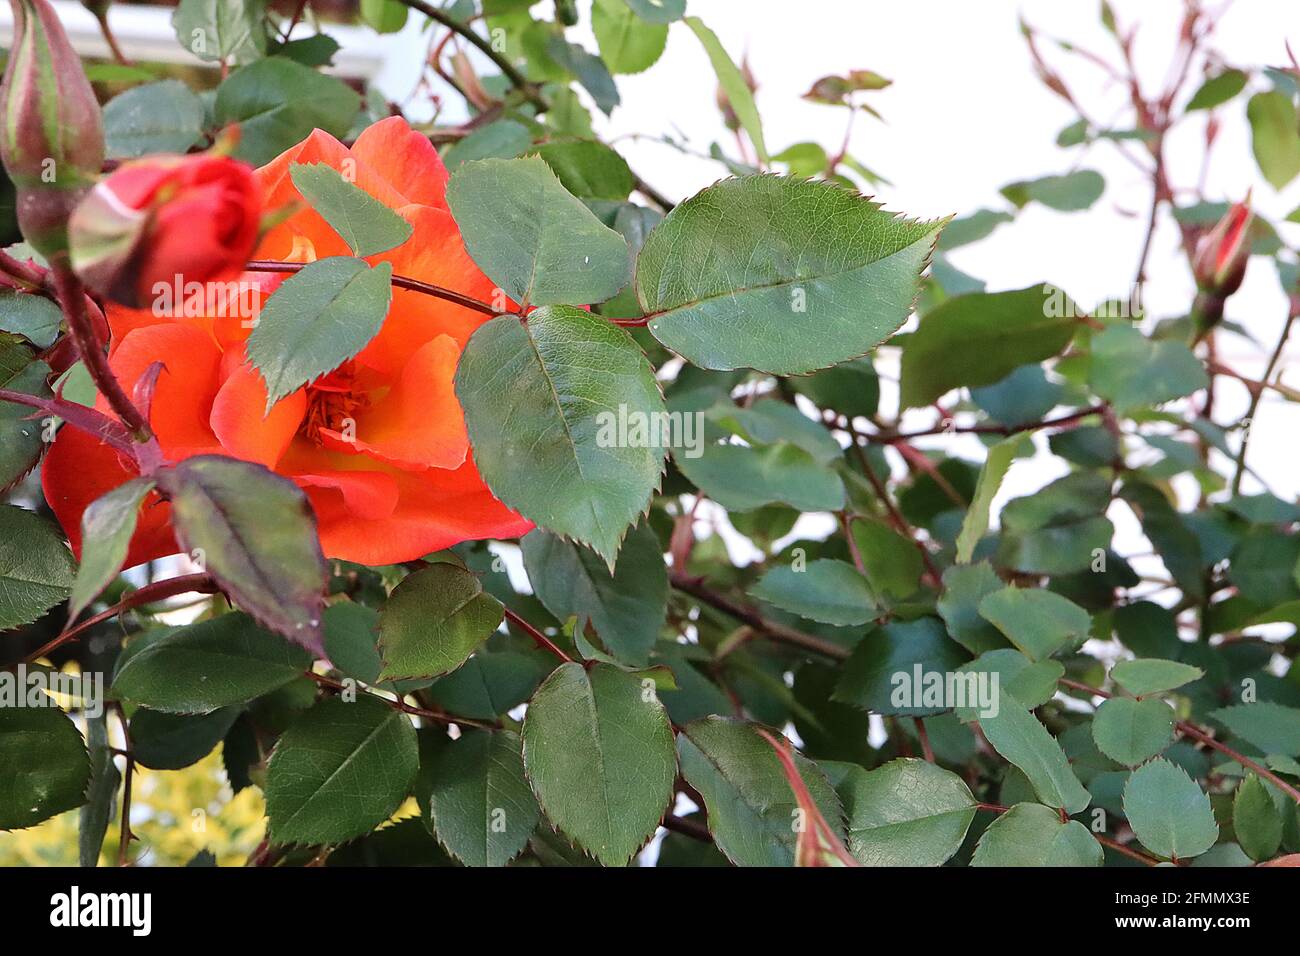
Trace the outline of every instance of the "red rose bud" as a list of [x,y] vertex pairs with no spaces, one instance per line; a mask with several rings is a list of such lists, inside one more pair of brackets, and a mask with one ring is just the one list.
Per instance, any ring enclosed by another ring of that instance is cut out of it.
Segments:
[[101,114],[95,95],[57,17],[47,0],[11,0],[14,16],[14,39],[0,92],[0,158],[17,188],[19,222],[28,241],[48,256],[62,251],[65,245],[64,227],[68,212],[103,166],[104,150]]
[[137,308],[144,307],[164,290],[232,279],[242,271],[258,240],[263,198],[250,166],[221,155],[188,156],[156,156],[127,163],[94,187],[73,213],[68,227],[73,267],[89,287],[118,303]]
[[1194,276],[1200,288],[1221,298],[1226,298],[1238,290],[1242,283],[1251,251],[1251,228],[1254,218],[1247,202],[1234,204],[1214,228],[1200,242],[1193,263]]

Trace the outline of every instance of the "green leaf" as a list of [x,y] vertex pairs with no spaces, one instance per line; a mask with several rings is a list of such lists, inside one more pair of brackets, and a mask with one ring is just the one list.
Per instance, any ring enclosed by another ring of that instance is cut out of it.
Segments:
[[593,548],[612,567],[624,533],[647,508],[663,469],[664,449],[649,436],[640,443],[618,440],[619,420],[661,423],[667,414],[650,364],[627,332],[579,309],[559,306],[536,310],[525,323],[506,315],[478,327],[462,354],[456,376],[456,393],[464,411],[475,463],[494,496],[539,526]]
[[201,715],[170,714],[139,707],[133,713],[130,720],[132,753],[137,763],[154,770],[178,770],[191,766],[206,757],[224,738],[239,716],[240,707],[229,707]]
[[390,817],[407,796],[418,767],[417,737],[408,717],[375,698],[365,694],[350,703],[340,698],[325,699],[306,711],[280,738],[267,766],[266,805],[271,839],[282,844],[340,843],[362,835]]
[[962,524],[956,543],[956,559],[959,564],[969,564],[975,548],[988,529],[990,507],[1013,460],[1022,450],[1027,440],[1024,436],[1012,436],[990,447],[976,487],[976,492]]
[[1049,806],[1062,808],[1072,815],[1087,807],[1091,798],[1076,776],[1059,744],[1042,724],[1022,703],[1003,694],[996,716],[979,716],[979,724],[989,742],[998,753],[1021,770],[1029,780],[1040,800]]
[[1160,758],[1144,765],[1131,774],[1124,789],[1123,806],[1128,822],[1143,845],[1156,854],[1169,859],[1189,859],[1208,851],[1217,841],[1218,829],[1209,798],[1184,771],[1166,759]]
[[[46,446],[43,440],[46,419],[29,406],[11,402],[0,402],[0,489],[7,488],[18,482],[34,468]],[[32,351],[24,345],[0,335],[0,387],[47,399],[52,397],[52,392],[46,382],[51,370],[45,362],[36,360]]]
[[978,609],[980,601],[989,594],[1002,589],[1003,583],[988,562],[982,561],[971,565],[949,567],[943,574],[943,591],[937,602],[937,609],[944,621],[952,638],[974,654],[1009,647],[1009,642],[995,626],[980,615]]
[[0,766],[5,769],[0,775],[0,830],[24,829],[82,804],[90,776],[90,763],[82,736],[71,719],[57,707],[51,704],[47,706],[0,706]]
[[447,676],[437,680],[428,691],[430,699],[450,712],[472,719],[489,720],[504,714],[530,698],[540,683],[553,670],[554,658],[545,651],[505,651],[489,653],[480,651],[461,667]]
[[788,382],[800,393],[812,400],[819,408],[834,410],[851,417],[860,415],[868,417],[875,416],[879,407],[880,389],[879,378],[869,358],[862,358],[825,369],[810,376],[792,379]]
[[489,731],[465,730],[458,739],[441,749],[434,757],[429,805],[431,824],[440,842],[467,866],[502,867],[522,851],[539,820],[540,810],[525,778],[520,737],[509,730]]
[[1163,751],[1173,739],[1174,716],[1171,708],[1159,698],[1140,700],[1116,697],[1105,700],[1098,709],[1092,723],[1092,735],[1101,753],[1126,766],[1136,766]]
[[686,8],[686,0],[623,0],[635,14],[650,23],[670,23],[682,18]]
[[844,451],[824,425],[809,418],[793,404],[777,399],[759,399],[748,407],[737,406],[729,401],[722,401],[707,413],[710,417],[751,444],[774,444],[780,441],[786,441],[807,452],[821,464],[831,464],[842,457]]
[[[41,295],[0,288],[0,331],[21,335],[39,348],[47,348],[53,344],[58,335],[63,318],[62,310],[51,300]],[[2,364],[7,367],[13,363],[7,361]],[[13,388],[6,384],[2,387]]]
[[1247,104],[1247,114],[1252,130],[1252,144],[1255,157],[1264,177],[1279,192],[1300,173],[1300,124],[1292,96],[1279,90],[1254,94]]
[[[773,747],[756,732],[756,724],[717,716],[691,722],[678,733],[677,744],[683,778],[703,797],[708,816],[708,825],[719,849],[737,866],[793,866],[797,824],[803,815]],[[838,834],[843,817],[840,800],[817,764],[797,753],[794,762],[820,812]]]
[[379,613],[373,608],[351,601],[340,601],[327,607],[323,616],[323,645],[328,659],[340,673],[366,684],[404,693],[431,686],[431,680],[389,681],[379,678],[384,664],[378,646]]
[[111,691],[114,697],[135,701],[155,711],[170,713],[205,713],[262,696],[298,678],[311,664],[311,656],[303,649],[257,626],[247,615],[232,613],[174,630],[127,659],[113,679]]
[[240,139],[234,155],[254,165],[262,165],[303,140],[317,127],[338,137],[345,136],[360,107],[360,96],[338,78],[325,76],[287,58],[271,57],[238,69],[218,86],[214,107],[215,122],[219,126],[239,123]]
[[540,686],[527,709],[523,731],[525,767],[531,786],[551,823],[606,865],[623,866],[651,835],[669,806],[676,770],[672,729],[652,684],[606,664],[597,663],[588,670],[573,662],[561,665]]
[[635,187],[635,179],[625,160],[611,148],[601,143],[583,140],[549,142],[536,147],[531,151],[542,158],[559,179],[564,188],[579,198],[624,201]]
[[60,535],[50,524],[36,514],[8,504],[0,505],[0,632],[33,622],[69,595],[74,578],[74,569],[72,556]]
[[447,201],[462,234],[467,251],[488,277],[517,302],[531,305],[599,303],[615,295],[628,281],[628,251],[623,237],[603,224],[563,186],[546,162],[536,156],[517,159],[485,159],[463,164],[453,174],[447,186]]
[[882,522],[855,517],[850,524],[851,534],[864,567],[864,572],[873,592],[884,601],[905,599],[917,592],[924,567],[922,557],[914,540],[897,532]]
[[1071,340],[1077,328],[1080,313],[1069,298],[1057,288],[1047,285],[1039,285],[1016,291],[966,294],[946,301],[923,318],[916,332],[904,341],[901,366],[901,386],[903,407],[919,407],[929,404],[954,388],[993,385],[1022,365],[1040,362],[1058,354]]
[[114,762],[107,731],[106,718],[102,714],[97,718],[87,717],[87,742],[90,766],[90,778],[86,791],[86,802],[80,807],[78,825],[78,864],[83,867],[97,867],[104,838],[115,811],[116,793],[122,778]]
[[574,76],[599,108],[608,115],[620,101],[618,88],[604,62],[578,44],[570,43],[559,33],[547,38],[545,49],[550,58]]
[[284,397],[323,374],[332,371],[359,353],[380,331],[392,299],[391,281],[392,265],[386,261],[372,267],[359,258],[331,257],[313,262],[284,281],[266,301],[247,343],[249,361],[261,374],[268,388],[267,410]]
[[532,138],[527,127],[512,120],[499,120],[476,129],[450,147],[443,156],[444,165],[452,173],[463,164],[485,158],[512,159],[525,152],[530,146]]
[[536,596],[560,622],[574,616],[591,621],[604,646],[620,661],[631,666],[644,666],[664,624],[668,591],[668,577],[661,546],[653,530],[644,522],[628,533],[620,549],[613,574],[594,552],[537,529],[521,540],[524,564]]
[[752,93],[743,74],[728,54],[714,32],[697,17],[684,17],[684,21],[694,33],[707,53],[721,89],[741,125],[753,145],[760,163],[767,164],[769,157],[764,139],[761,121]]
[[103,115],[107,157],[130,160],[153,153],[185,153],[202,138],[205,119],[203,103],[190,89],[178,80],[164,80],[131,88],[115,97],[104,106]]
[[1050,591],[1039,589],[1007,587],[983,597],[979,605],[979,614],[993,624],[1017,647],[1032,660],[1045,659],[1071,641],[1082,642],[1088,635],[1092,620],[1086,611],[1062,596]]
[[821,623],[842,626],[860,625],[874,618],[877,612],[875,600],[866,578],[851,565],[838,560],[821,559],[806,563],[806,567],[778,564],[769,569],[750,590],[751,595],[784,610]]
[[861,356],[893,334],[906,321],[919,288],[919,275],[932,249],[940,223],[902,219],[836,184],[766,175],[727,180],[707,188],[676,207],[646,240],[637,259],[636,290],[651,331],[661,343],[699,367],[722,370],[749,367],[776,374],[801,374]]
[[[986,687],[991,691],[996,687],[997,693],[1008,694],[1021,704],[1032,709],[1050,700],[1058,690],[1058,683],[1065,673],[1064,667],[1059,661],[1051,660],[1032,662],[1019,651],[1008,646],[983,652],[978,658],[958,668],[958,674],[988,675]],[[957,715],[964,721],[977,719],[981,711],[997,705],[996,700],[971,699],[967,690],[969,705],[956,708]],[[979,695],[979,685],[975,685],[976,695]],[[993,685],[993,674],[998,682]]]
[[201,455],[186,459],[158,477],[171,496],[173,526],[184,549],[200,556],[201,562],[233,600],[262,624],[311,649],[319,647],[322,594],[327,578],[327,568],[318,540],[314,515],[304,493],[291,481],[253,463],[212,455]]
[[1021,803],[1014,806],[991,824],[981,837],[972,860],[972,866],[1012,867],[1060,867],[1101,866],[1103,861],[1102,847],[1079,821],[1062,821],[1054,810],[1037,804]]
[[379,644],[384,664],[380,680],[439,676],[456,669],[498,628],[503,619],[503,608],[499,601],[483,591],[479,579],[469,571],[448,563],[438,563],[421,568],[408,576],[396,587],[379,614]]
[[787,442],[779,442],[771,446],[751,447],[732,444],[706,444],[700,457],[691,457],[690,451],[674,453],[674,460],[684,475],[711,499],[730,511],[750,511],[771,504],[786,504],[801,511],[839,511],[845,506],[845,492],[842,480],[832,469],[819,463],[807,452]]
[[1100,397],[1112,403],[1119,413],[1139,407],[1162,404],[1191,394],[1207,385],[1208,378],[1202,364],[1184,343],[1171,340],[1151,342],[1137,329],[1128,325],[1113,325],[1093,337],[1088,382]]
[[1212,77],[1207,78],[1197,90],[1185,108],[1187,112],[1212,109],[1232,99],[1245,88],[1248,78],[1246,73],[1237,69],[1228,69]]
[[848,825],[848,849],[862,864],[870,866],[941,866],[960,848],[975,812],[976,802],[965,782],[954,773],[922,760],[899,757],[869,772],[855,766],[837,789],[844,796]]
[[597,0],[592,8],[591,25],[602,58],[612,73],[630,74],[639,73],[649,68],[659,59],[665,48],[668,35],[668,24],[647,22],[636,15],[623,0]]
[[1270,702],[1258,702],[1232,706],[1213,711],[1211,715],[1216,721],[1229,729],[1233,735],[1241,738],[1266,754],[1283,754],[1294,757],[1300,757],[1300,709]]
[[1284,821],[1268,790],[1256,775],[1250,774],[1242,782],[1236,794],[1233,805],[1233,830],[1241,847],[1251,859],[1260,862],[1270,859],[1276,854],[1282,842]]
[[939,237],[937,248],[941,250],[949,250],[973,243],[986,238],[1002,223],[1010,222],[1015,219],[1009,212],[981,209],[971,214],[953,220],[945,226]]
[[1062,175],[1052,175],[1029,181],[1023,181],[1010,184],[1000,192],[1019,208],[1031,201],[1035,201],[1055,210],[1066,212],[1080,211],[1091,207],[1103,194],[1105,187],[1104,178],[1095,171],[1085,169]]
[[361,0],[359,12],[363,21],[381,34],[397,33],[406,25],[409,9],[405,5],[394,0]]
[[142,503],[155,487],[152,479],[136,478],[105,494],[87,506],[81,517],[82,554],[69,601],[69,619],[75,619],[116,577],[124,564]]
[[401,245],[413,234],[413,227],[397,213],[324,163],[291,163],[289,168],[292,182],[302,196],[348,244],[355,256],[368,257]]
[[1173,661],[1156,659],[1137,659],[1121,661],[1115,664],[1111,671],[1111,678],[1126,689],[1132,695],[1142,697],[1175,689],[1204,677],[1204,671],[1197,667]]
[[[965,651],[950,638],[938,619],[926,617],[914,621],[889,624],[869,634],[856,645],[844,668],[831,699],[886,715],[921,716],[935,714],[951,708],[949,701],[928,702],[922,695],[926,685],[935,679],[942,688],[947,674],[968,660]],[[919,683],[915,677],[918,669],[921,675]]]
[[266,54],[267,34],[265,24],[266,0],[180,0],[171,20],[180,45],[203,61],[245,63],[259,59]]

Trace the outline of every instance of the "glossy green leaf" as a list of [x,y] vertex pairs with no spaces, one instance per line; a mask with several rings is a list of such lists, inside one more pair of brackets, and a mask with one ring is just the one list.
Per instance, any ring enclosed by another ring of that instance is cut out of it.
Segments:
[[1248,80],[1247,73],[1237,69],[1228,69],[1205,80],[1197,90],[1185,108],[1188,112],[1212,109],[1230,100],[1244,89]]
[[1172,709],[1159,698],[1140,700],[1117,697],[1105,700],[1098,709],[1092,723],[1093,738],[1101,752],[1119,763],[1129,766],[1136,766],[1161,753],[1173,740],[1174,715]]
[[1051,175],[1032,180],[1013,183],[1003,188],[1002,194],[1017,206],[1022,207],[1032,200],[1055,210],[1065,212],[1081,211],[1090,207],[1101,197],[1105,188],[1104,178],[1097,171],[1084,169],[1061,175]]
[[172,713],[204,713],[257,698],[299,677],[311,664],[311,656],[302,648],[257,626],[248,615],[232,613],[174,630],[130,657],[115,675],[111,690],[115,697],[140,703],[156,711]]
[[1233,830],[1237,840],[1246,854],[1256,861],[1268,860],[1276,854],[1282,842],[1284,829],[1284,820],[1268,790],[1257,775],[1251,774],[1244,779],[1238,789],[1233,804]]
[[522,851],[538,822],[540,811],[525,776],[519,736],[507,730],[491,731],[467,730],[455,741],[438,751],[431,772],[430,815],[432,826],[440,842],[467,866],[503,866]]
[[769,158],[765,144],[761,120],[752,93],[743,74],[724,48],[714,32],[697,17],[684,17],[684,22],[690,28],[706,51],[720,87],[737,119],[751,141],[760,162],[766,163]]
[[848,848],[864,866],[940,866],[960,848],[975,812],[976,802],[965,782],[952,772],[920,759],[899,758],[869,772],[855,766],[838,789],[844,798],[848,825]]
[[529,706],[523,727],[524,761],[529,781],[549,821],[605,865],[624,866],[652,833],[669,807],[676,770],[672,730],[652,684],[600,662],[587,670],[579,663],[566,663],[557,668],[538,689]]
[[384,262],[372,267],[359,258],[331,257],[313,262],[285,280],[266,301],[247,343],[249,361],[261,374],[267,386],[267,412],[277,401],[357,355],[380,331],[392,300],[392,264]]
[[978,609],[983,598],[1003,588],[1003,583],[989,563],[982,561],[974,564],[949,568],[943,572],[943,591],[937,602],[937,609],[944,621],[952,638],[973,654],[980,654],[986,651],[1010,647],[1010,642],[993,624],[981,616]]
[[635,179],[625,160],[611,148],[599,142],[584,140],[559,140],[543,144],[530,151],[543,159],[570,193],[584,199],[624,201],[635,187]]
[[313,209],[320,214],[348,245],[355,256],[368,257],[400,245],[412,236],[413,227],[397,213],[324,163],[290,163],[289,170],[293,185]]
[[359,10],[362,20],[379,33],[384,34],[399,32],[407,23],[409,8],[396,0],[361,0]]
[[854,649],[843,670],[832,699],[881,714],[921,716],[939,713],[952,707],[941,693],[936,701],[926,694],[927,687],[943,688],[948,673],[957,669],[969,656],[949,636],[938,619],[926,617],[913,621],[891,623],[868,634]]
[[697,458],[688,452],[676,452],[673,459],[683,474],[711,499],[730,511],[750,511],[771,504],[785,504],[802,511],[838,511],[844,507],[845,491],[842,480],[832,469],[817,462],[808,452],[786,441],[769,446],[753,447],[731,444],[706,444]]
[[988,529],[989,523],[989,510],[993,500],[1015,457],[1023,450],[1026,440],[1021,436],[1013,436],[998,443],[990,448],[978,481],[975,495],[964,519],[956,543],[956,559],[959,564],[969,564],[975,548]]
[[851,565],[838,560],[818,559],[799,566],[782,564],[773,567],[749,590],[751,595],[782,609],[822,623],[843,626],[863,624],[875,617],[877,610],[875,600],[866,578]]
[[107,154],[110,158],[131,159],[154,153],[185,153],[202,138],[205,119],[203,103],[188,87],[178,80],[165,80],[131,88],[116,96],[105,105],[103,115]]
[[1041,801],[1051,807],[1063,808],[1070,814],[1078,813],[1088,806],[1091,798],[1076,776],[1060,745],[1037,718],[1019,701],[1004,694],[996,716],[980,716],[979,724],[989,742],[998,753],[1025,773]]
[[619,551],[613,575],[604,561],[591,551],[540,530],[529,533],[521,542],[525,567],[536,596],[559,621],[573,616],[590,621],[605,648],[623,663],[635,666],[645,665],[665,620],[669,584],[660,541],[648,525],[642,524],[628,533]]
[[142,503],[154,488],[154,481],[138,477],[99,497],[88,506],[81,516],[82,554],[69,601],[69,619],[76,618],[117,575],[123,567]]
[[686,0],[623,0],[635,14],[650,23],[670,23],[682,18],[686,9]]
[[324,75],[284,57],[269,57],[236,70],[218,88],[214,106],[215,121],[220,126],[239,123],[240,139],[235,156],[255,165],[267,163],[285,150],[305,139],[317,127],[336,136],[345,136],[360,107],[360,96],[339,79]]
[[1208,381],[1204,368],[1185,344],[1175,341],[1150,341],[1136,328],[1126,325],[1113,325],[1093,338],[1089,383],[1099,396],[1109,401],[1120,411],[1160,404],[1189,395],[1205,386]]
[[369,695],[361,695],[352,703],[340,698],[325,699],[307,711],[281,736],[269,761],[265,791],[270,837],[278,843],[339,843],[364,834],[388,818],[407,796],[418,765],[417,735],[408,717]]
[[901,369],[903,406],[916,407],[928,404],[954,388],[996,384],[1019,366],[1043,361],[1059,353],[1070,342],[1078,326],[1080,311],[1062,291],[1046,284],[1020,290],[996,293],[974,293],[953,298],[924,316],[918,328],[904,343]]
[[180,0],[172,17],[172,24],[180,45],[203,61],[246,63],[266,55],[267,33],[264,23],[267,7],[265,0]]
[[484,592],[478,578],[469,571],[448,563],[436,563],[419,569],[401,581],[381,610],[379,620],[379,647],[384,661],[380,680],[439,676],[458,668],[501,624],[504,612],[499,600]]
[[1103,861],[1102,847],[1079,821],[1062,821],[1054,810],[1037,804],[1021,803],[1014,806],[991,824],[981,837],[972,860],[972,866],[1013,867],[1060,867],[1101,866]]
[[1186,860],[1204,853],[1214,845],[1219,834],[1209,798],[1183,770],[1164,758],[1151,761],[1132,773],[1124,789],[1123,806],[1128,822],[1143,845],[1164,858]]
[[550,167],[539,156],[516,159],[484,159],[462,165],[453,174],[447,188],[447,202],[459,226],[468,252],[481,269],[516,302],[534,305],[599,303],[615,295],[628,281],[628,254],[624,238],[604,225],[562,185]]
[[137,763],[154,770],[178,770],[191,766],[206,757],[223,739],[232,727],[240,712],[240,707],[229,707],[199,715],[171,714],[140,707],[131,714],[130,725],[132,753]]
[[[464,410],[475,463],[494,496],[541,527],[591,547],[612,566],[624,533],[647,508],[663,469],[664,449],[654,441],[666,409],[649,363],[627,332],[579,309],[556,306],[533,311],[526,324],[506,315],[482,325],[469,341],[456,373],[456,392]],[[629,428],[620,437],[620,422],[640,422],[643,438],[635,442]]]
[[75,724],[63,711],[51,703],[47,706],[0,706],[0,765],[5,769],[0,775],[0,830],[23,829],[82,804],[90,776],[90,764],[85,744]]
[[[63,319],[62,311],[54,301],[41,295],[0,288],[0,331],[21,335],[40,348],[48,348],[58,336]],[[12,361],[3,361],[3,367],[7,370]],[[5,388],[14,388],[6,383]]]
[[0,631],[8,630],[34,621],[69,595],[74,578],[73,557],[60,535],[48,522],[32,512],[8,504],[0,506]]
[[[719,849],[737,866],[793,866],[798,822],[803,818],[773,746],[756,732],[756,725],[730,718],[710,717],[687,724],[676,737],[683,778],[704,798],[709,828]],[[821,770],[811,761],[796,753],[794,761],[818,809],[831,827],[840,833],[843,816],[840,800]]]
[[639,73],[649,68],[659,59],[665,48],[668,36],[668,24],[649,22],[636,15],[624,0],[596,0],[592,7],[591,24],[602,58],[612,73],[619,74]]
[[774,176],[752,176],[716,183],[676,207],[647,239],[637,259],[636,290],[651,331],[660,342],[699,367],[724,370],[747,367],[778,374],[801,374],[861,356],[893,334],[907,319],[919,287],[919,276],[931,251],[940,223],[904,219],[835,184]]
[[1032,660],[1046,659],[1069,642],[1086,640],[1091,624],[1090,616],[1082,608],[1054,592],[1038,589],[1007,587],[983,597],[979,605],[979,614],[995,625],[1009,640]]
[[1111,678],[1126,689],[1130,694],[1140,697],[1172,690],[1199,679],[1205,674],[1200,668],[1174,661],[1155,659],[1120,660],[1111,670]]
[[[1064,676],[1065,668],[1059,661],[1049,660],[1034,662],[1014,648],[1004,647],[983,652],[978,658],[958,668],[958,674],[988,675],[982,678],[987,698],[980,700],[980,685],[976,684],[976,694],[968,706],[957,708],[956,713],[964,720],[975,720],[982,712],[999,705],[1000,695],[1007,694],[1031,710],[1051,699],[1057,691],[1059,680]],[[997,684],[992,683],[996,674]]]
[[307,647],[319,647],[321,606],[327,570],[318,539],[314,515],[303,492],[291,481],[253,463],[212,455],[200,455],[184,460],[159,478],[171,496],[173,525],[181,545],[200,560],[233,600],[262,624]]
[[[49,419],[29,406],[11,402],[0,402],[0,488],[7,488],[19,481],[34,468],[46,447],[44,439]],[[0,335],[0,388],[48,399],[53,393],[46,382],[51,370],[47,364],[34,358],[34,353],[26,346]]]
[[1294,757],[1300,757],[1300,709],[1270,702],[1259,702],[1226,707],[1213,711],[1211,716],[1235,735],[1267,754],[1283,754]]

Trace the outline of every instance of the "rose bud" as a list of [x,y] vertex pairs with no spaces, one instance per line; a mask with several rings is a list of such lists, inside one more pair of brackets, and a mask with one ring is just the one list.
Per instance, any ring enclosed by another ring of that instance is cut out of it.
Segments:
[[0,93],[0,157],[17,189],[19,223],[28,242],[48,257],[62,252],[66,246],[65,226],[68,214],[103,166],[104,148],[101,114],[95,95],[57,17],[47,0],[11,0],[14,14],[14,38]]
[[94,187],[75,210],[68,225],[73,267],[89,287],[120,304],[141,308],[166,288],[229,280],[241,273],[258,240],[262,205],[261,192],[250,166],[219,154],[185,156],[154,156],[125,164]]
[[1199,288],[1225,299],[1238,290],[1242,283],[1251,251],[1251,230],[1253,215],[1247,201],[1233,205],[1213,229],[1199,243],[1193,264],[1193,272]]

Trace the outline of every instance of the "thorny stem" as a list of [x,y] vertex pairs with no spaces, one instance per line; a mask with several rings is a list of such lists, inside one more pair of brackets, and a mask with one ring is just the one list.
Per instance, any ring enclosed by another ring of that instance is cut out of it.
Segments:
[[573,659],[538,629],[509,608],[505,608],[504,613],[506,618],[530,636],[538,646],[552,653],[566,663],[571,663]]
[[208,574],[189,574],[166,579],[147,584],[129,593],[115,604],[75,626],[67,629],[26,657],[24,663],[31,663],[47,655],[59,647],[76,640],[93,627],[123,613],[128,610],[181,594],[190,592],[213,593],[218,589],[215,582]]
[[[1253,428],[1254,421],[1263,393],[1263,388],[1252,390],[1249,406],[1243,420],[1246,424],[1236,458],[1236,467],[1232,487],[1232,494],[1238,496],[1246,468],[1246,459],[1249,441]],[[1260,381],[1266,382],[1270,379],[1284,351],[1294,322],[1300,315],[1300,290],[1290,296],[1288,314],[1278,341],[1271,355]]]
[[[420,717],[444,725],[470,726],[482,729],[490,729],[498,725],[460,717],[407,704],[400,696],[389,698],[366,690],[365,693],[390,707],[403,713]],[[308,670],[303,674],[320,686],[339,692],[350,689],[344,683],[333,678]]]
[[118,867],[126,867],[129,862],[129,843],[135,836],[130,829],[130,814],[135,762],[129,733],[128,720],[119,702],[113,705],[117,712],[126,746],[122,753],[125,763],[119,834]]
[[69,326],[69,332],[86,367],[96,386],[137,442],[144,443],[153,439],[152,430],[143,415],[127,395],[110,367],[106,356],[98,340],[86,308],[85,291],[81,281],[65,263],[54,263],[52,270],[56,292]]

